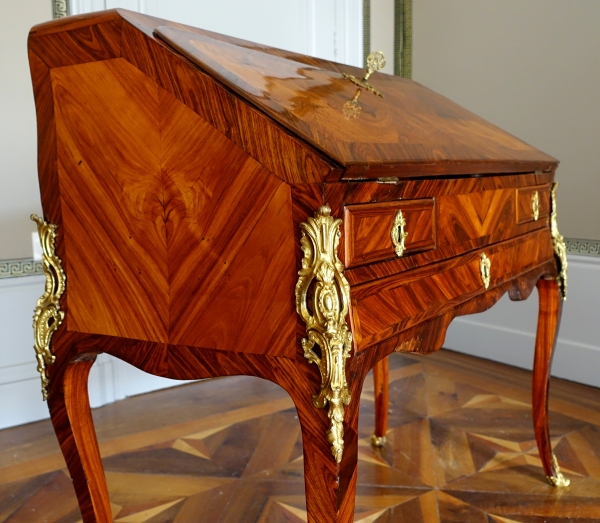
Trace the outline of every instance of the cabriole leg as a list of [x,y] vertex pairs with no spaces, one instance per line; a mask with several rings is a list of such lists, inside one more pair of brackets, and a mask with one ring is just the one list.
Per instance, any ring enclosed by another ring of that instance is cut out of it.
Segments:
[[67,366],[62,379],[62,388],[58,382],[51,388],[48,400],[52,423],[69,470],[78,500],[84,523],[111,523],[112,518],[107,487],[89,403],[87,384],[90,370],[95,360],[95,355],[87,359],[73,362]]
[[334,445],[330,439],[331,424],[329,404],[317,409],[314,403],[319,387],[320,378],[315,371],[314,365],[282,359],[275,368],[275,381],[287,391],[295,404],[302,432],[304,471],[308,523],[352,523],[354,515],[357,475],[358,441],[358,416],[360,395],[365,374],[363,365],[355,370],[355,381],[350,385],[351,399],[345,407],[343,417],[343,451],[341,455],[341,462],[337,462],[333,452]]
[[568,486],[570,481],[562,475],[555,457],[552,451],[548,419],[548,398],[551,364],[559,327],[562,310],[562,301],[559,291],[559,287],[556,280],[540,279],[537,284],[539,295],[539,313],[534,361],[532,398],[535,435],[541,460],[547,477],[551,485],[558,487]]
[[372,445],[376,447],[384,447],[386,440],[388,417],[389,389],[389,381],[388,377],[389,371],[388,357],[385,357],[376,363],[373,369],[374,391],[375,413],[375,431],[371,439]]
[[294,397],[302,430],[306,500],[308,515],[308,523],[351,523],[354,518],[354,512],[357,476],[358,438],[358,411],[359,395],[345,408],[344,447],[341,462],[337,463],[332,454],[331,445],[326,436],[331,424],[327,414],[327,408],[317,409],[312,403],[309,396],[304,398]]

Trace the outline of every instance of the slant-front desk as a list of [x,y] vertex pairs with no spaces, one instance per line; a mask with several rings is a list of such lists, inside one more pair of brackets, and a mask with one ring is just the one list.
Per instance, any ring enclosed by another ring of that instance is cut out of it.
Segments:
[[556,226],[554,175],[557,161],[415,82],[374,72],[383,64],[381,54],[371,55],[366,71],[219,35],[118,9],[35,26],[29,37],[29,54],[36,101],[39,137],[39,173],[44,219],[36,217],[43,242],[47,287],[37,306],[34,324],[38,365],[56,433],[69,468],[85,522],[111,522],[110,505],[87,396],[87,376],[97,354],[106,352],[150,373],[180,380],[240,374],[259,376],[279,384],[292,396],[301,422],[309,522],[352,522],[356,487],[358,401],[366,374],[376,366],[377,413],[375,445],[386,435],[386,357],[393,351],[431,353],[440,348],[452,318],[489,309],[506,291],[514,301],[527,298],[537,284],[540,300],[533,394],[535,433],[547,477],[556,487],[566,483],[551,450],[547,418],[548,375],[566,284],[565,246]]

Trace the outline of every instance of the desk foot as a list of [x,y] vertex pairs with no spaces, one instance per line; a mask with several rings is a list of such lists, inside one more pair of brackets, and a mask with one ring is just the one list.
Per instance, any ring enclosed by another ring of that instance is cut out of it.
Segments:
[[48,400],[52,423],[71,476],[78,500],[84,523],[109,523],[113,522],[107,487],[90,409],[87,386],[89,373],[95,359],[95,355],[86,359],[69,364],[64,373],[61,387],[59,383],[55,384],[51,388]]
[[373,368],[374,391],[375,403],[375,432],[371,439],[371,444],[375,447],[382,447],[385,445],[388,421],[389,393],[389,377],[388,379],[389,370],[388,357],[386,356],[375,364]]
[[387,441],[385,436],[378,436],[374,433],[371,437],[371,444],[373,447],[380,448],[384,447]]
[[552,463],[554,470],[554,476],[548,476],[547,478],[550,484],[555,487],[568,487],[570,484],[570,479],[566,478],[561,472],[558,463],[554,454],[552,452]]
[[534,360],[532,393],[533,415],[535,434],[539,452],[546,476],[550,484],[557,487],[564,487],[569,485],[570,481],[564,477],[560,471],[557,461],[552,451],[548,419],[548,396],[551,365],[557,337],[562,311],[562,301],[557,280],[540,279],[537,284],[539,296],[539,312]]

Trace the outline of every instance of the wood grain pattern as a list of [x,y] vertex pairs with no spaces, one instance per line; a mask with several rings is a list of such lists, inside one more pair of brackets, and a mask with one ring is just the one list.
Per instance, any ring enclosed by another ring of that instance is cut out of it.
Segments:
[[436,247],[434,199],[425,200],[404,200],[400,202],[385,202],[372,204],[352,205],[345,207],[344,218],[344,236],[345,253],[344,257],[346,268],[396,257],[395,249],[391,236],[391,232],[397,212],[401,211],[406,224],[404,230],[408,235],[405,240],[405,247],[404,254],[408,255],[416,252],[432,249]]
[[[378,263],[351,267],[344,273],[351,285],[357,285],[458,255],[548,226],[548,217],[542,217],[537,221],[517,223],[515,190],[527,183],[534,184],[541,179],[553,179],[553,175],[530,174],[519,176],[495,176],[475,178],[400,181],[394,184],[364,183],[326,184],[324,199],[332,208],[333,215],[344,216],[344,208],[370,201],[369,205],[387,202],[392,205],[408,200],[430,198],[435,199],[436,249],[409,254],[400,258],[394,256]],[[344,246],[341,250],[342,259],[348,267],[345,257],[349,248]]]
[[28,46],[40,57],[49,68],[56,68],[97,61],[118,58],[121,54],[121,32],[123,21],[116,11],[108,11],[104,13],[85,15],[78,17],[74,17],[62,23],[48,22],[35,27],[31,30],[28,42]]
[[57,173],[56,131],[54,113],[54,102],[50,74],[50,70],[32,50],[28,49],[29,60],[33,84],[33,88],[36,107],[36,121],[38,133],[38,171],[40,178],[45,177],[45,183],[40,184],[42,206],[46,217],[48,217],[51,223],[59,223],[61,212],[60,192]]
[[544,470],[546,476],[556,477],[557,473],[552,458],[552,446],[550,434],[548,414],[548,403],[551,365],[557,338],[562,312],[562,301],[556,280],[540,279],[537,284],[539,296],[539,314],[536,339],[533,373],[532,401],[533,407],[533,416],[536,440]]
[[[55,89],[59,179],[63,204],[62,228],[65,235],[65,248],[70,265],[68,302],[72,312],[68,328],[78,331],[167,342],[168,321],[167,257],[164,234],[152,224],[161,189],[160,140],[158,125],[158,90],[138,71],[122,60],[97,62],[52,70]],[[121,307],[110,289],[123,289],[126,298],[134,307]]]
[[87,385],[89,372],[96,358],[92,356],[69,363],[65,371],[62,390],[55,386],[52,394],[49,398],[49,407],[52,421],[58,441],[65,457],[77,496],[83,520],[101,523],[110,523],[112,519],[108,493],[98,446],[89,402]]
[[[61,304],[67,319],[51,340],[56,362],[49,367],[49,405],[61,447],[74,480],[84,522],[111,521],[111,508],[85,389],[90,365],[97,354],[105,352],[153,374],[182,380],[242,374],[267,379],[283,388],[295,404],[302,437],[307,522],[349,523],[354,517],[361,446],[358,422],[359,400],[365,377],[373,366],[378,365],[378,431],[385,434],[385,364],[391,352],[428,354],[439,349],[452,318],[488,309],[507,291],[512,299],[526,299],[539,279],[557,276],[547,218],[523,221],[522,200],[533,189],[553,182],[556,161],[412,82],[374,75],[387,93],[385,101],[363,98],[362,120],[342,121],[337,107],[349,92],[339,73],[356,69],[202,31],[138,14],[118,10],[39,25],[30,34],[29,49],[38,120],[39,177],[45,218],[58,226],[57,249],[69,282]],[[320,372],[303,357],[300,341],[307,333],[294,308],[294,289],[301,263],[300,224],[326,203],[347,224],[339,246],[350,287],[350,318],[356,349],[345,368],[352,399],[344,413],[345,450],[341,464],[332,460],[326,434],[330,422],[326,409],[315,409],[312,398],[321,385]],[[410,223],[407,256],[390,260],[390,246],[380,246],[390,227],[379,227],[402,206]],[[249,487],[232,506],[228,516],[240,521],[255,492]],[[169,446],[175,452],[209,455],[208,447],[181,440]],[[492,262],[490,289],[481,283],[479,256],[484,250]],[[540,353],[547,356],[553,313],[544,322]],[[247,472],[264,466],[270,446],[267,439]],[[363,180],[381,176],[413,177],[390,185]],[[180,53],[153,35],[160,25],[163,37],[177,43]],[[170,517],[179,501],[171,498],[163,512]],[[277,509],[271,514],[289,522],[288,512]],[[120,514],[125,522],[138,509]],[[233,441],[250,446],[239,433]],[[377,485],[378,472],[368,482]],[[545,418],[538,404],[536,417]]]
[[388,428],[389,392],[389,366],[388,357],[385,357],[377,362],[373,368],[374,396],[375,424],[374,435],[380,442],[385,440]]
[[[509,135],[448,100],[412,81],[398,77],[375,74],[369,81],[384,93],[384,97],[372,96],[370,92],[360,98],[362,113],[355,119],[346,119],[342,113],[343,104],[352,99],[357,87],[337,73],[271,54],[263,50],[253,50],[178,28],[162,26],[155,29],[155,33],[184,56],[222,81],[237,93],[347,168],[369,165],[365,172],[349,169],[343,174],[347,179],[376,177],[380,165],[388,175],[424,175],[442,172],[464,174],[475,168],[479,172],[521,172],[531,169],[549,170],[557,161]],[[353,71],[359,78],[362,72]]]
[[539,210],[539,215],[538,220],[548,216],[550,212],[550,189],[548,185],[542,185],[533,187],[521,188],[517,190],[517,217],[518,223],[523,223],[534,220],[532,208],[532,198],[535,192],[538,192]]
[[228,90],[204,72],[200,71],[154,37],[152,33],[155,26],[147,26],[149,19],[145,19],[144,33],[125,23],[123,29],[123,56],[162,87],[203,118],[284,181],[288,183],[308,183],[321,182],[330,177],[339,178],[342,172],[337,165],[293,136],[286,130],[255,109],[240,101]]
[[[440,314],[481,293],[484,289],[480,274],[480,250],[471,254],[410,271],[397,277],[380,280],[354,287],[351,297],[351,316],[355,347],[359,352],[427,318]],[[544,229],[486,249],[485,253],[491,261],[491,286],[495,286],[514,278],[532,268],[554,259],[548,230]]]
[[[69,299],[72,313],[70,330],[236,351],[248,350],[294,354],[295,311],[289,297],[295,285],[294,267],[287,264],[294,254],[289,188],[170,94],[160,88],[122,59],[61,68],[53,73],[58,110],[59,172],[65,203],[63,220],[71,271]],[[114,288],[124,289],[136,306],[121,308],[115,301]],[[220,173],[235,177],[235,184]]]

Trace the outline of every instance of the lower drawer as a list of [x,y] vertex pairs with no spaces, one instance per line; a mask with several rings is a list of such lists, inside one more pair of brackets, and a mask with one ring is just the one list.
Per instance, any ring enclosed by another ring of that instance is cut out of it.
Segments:
[[386,278],[351,287],[351,319],[356,351],[363,350],[431,317],[439,315],[487,290],[482,276],[482,253],[489,259],[489,288],[499,285],[553,258],[553,247],[549,229],[547,227],[520,237],[441,262],[435,263]]

